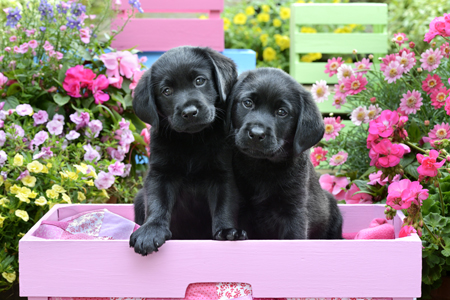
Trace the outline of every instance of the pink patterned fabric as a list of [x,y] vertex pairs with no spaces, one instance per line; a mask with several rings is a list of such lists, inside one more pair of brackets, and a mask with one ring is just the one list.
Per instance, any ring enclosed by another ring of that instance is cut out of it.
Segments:
[[395,234],[394,227],[390,224],[384,219],[380,218],[376,218],[370,223],[369,228],[362,229],[358,232],[348,233],[343,233],[344,239],[395,239]]

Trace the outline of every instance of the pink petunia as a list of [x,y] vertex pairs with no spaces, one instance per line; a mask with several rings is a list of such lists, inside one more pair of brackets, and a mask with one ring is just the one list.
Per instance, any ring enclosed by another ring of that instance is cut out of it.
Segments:
[[84,156],[84,160],[89,161],[98,161],[101,157],[98,151],[91,146],[91,144],[87,144],[89,145],[84,145],[83,148],[86,151]]
[[442,88],[437,89],[437,88],[432,91],[431,96],[431,102],[432,106],[436,109],[438,109],[444,106],[446,101],[447,96],[448,97],[450,90],[447,90],[445,86],[440,87]]
[[355,67],[356,65],[355,71],[360,74],[366,74],[371,68],[372,64],[370,61],[370,59],[365,58],[361,58],[363,59],[359,62],[355,62]]
[[87,126],[89,128],[90,132],[89,134],[89,131],[86,131],[86,136],[90,137],[91,138],[97,138],[100,132],[103,128],[102,122],[99,120],[93,120],[89,122]]
[[345,91],[350,95],[355,95],[366,89],[365,85],[366,86],[368,82],[366,78],[361,74],[357,74],[356,76],[352,75],[348,78],[344,79]]
[[403,112],[408,115],[411,114],[416,114],[417,112],[423,104],[422,100],[423,100],[419,91],[413,90],[414,91],[409,91],[408,90],[406,94],[403,94],[403,98],[401,100],[400,107],[402,111]]
[[385,77],[385,80],[389,83],[395,83],[397,79],[401,78],[402,75],[404,70],[403,66],[397,61],[393,61],[389,63],[389,64],[386,68],[383,73]]
[[342,64],[337,70],[337,76],[339,81],[343,79],[344,78],[348,78],[353,75],[355,75],[355,73],[352,67],[348,65],[344,64]]
[[425,156],[421,154],[417,154],[416,158],[421,165],[419,166],[417,170],[420,175],[424,176],[435,177],[438,173],[438,169],[442,167],[446,161],[447,160],[442,160],[441,162],[437,162],[437,159],[439,155],[439,152],[435,150],[430,150],[429,156]]
[[346,125],[342,124],[341,125],[341,121],[340,117],[334,118],[336,117],[326,117],[325,119],[324,117],[325,131],[324,137],[326,141],[327,141],[331,139],[335,139],[339,135],[339,131]]
[[60,122],[64,123],[65,118],[64,116],[59,114],[56,114],[54,115],[52,120],[56,120]]
[[397,63],[398,61],[403,68],[403,73],[407,73],[415,66],[416,62],[416,60],[414,52],[410,52],[404,51],[396,57]]
[[358,126],[361,126],[362,123],[367,123],[369,122],[368,113],[367,109],[365,107],[361,106],[358,107],[352,111],[351,116],[351,120],[353,123],[354,124]]
[[48,120],[48,113],[46,111],[42,110],[41,110],[34,114],[33,113],[34,125],[34,126],[46,123]]
[[310,155],[311,160],[313,164],[315,167],[319,165],[321,161],[326,161],[326,154],[329,152],[321,147],[317,147],[315,148],[314,148]]
[[124,172],[125,164],[121,162],[117,161],[115,163],[108,166],[108,170],[112,175],[117,176],[122,176]]
[[345,198],[346,204],[372,204],[372,198],[373,198],[370,194],[364,193],[356,193],[361,191],[357,186],[356,184],[352,184],[352,185],[345,195]]
[[91,88],[95,101],[96,104],[102,104],[110,99],[109,95],[103,92],[104,89],[108,88],[109,84],[109,82],[105,75],[101,74],[92,82]]
[[369,133],[378,135],[385,138],[390,137],[393,133],[395,129],[395,127],[398,123],[399,121],[399,117],[397,112],[396,111],[384,110],[378,118],[370,122],[369,129]]
[[86,28],[82,28],[79,30],[80,34],[80,38],[83,43],[88,44],[90,41],[90,30],[87,26]]
[[21,104],[16,107],[16,111],[19,116],[28,116],[33,114],[33,108],[28,104]]
[[64,137],[68,140],[72,140],[77,139],[80,135],[81,134],[73,130],[72,130]]
[[346,192],[345,188],[349,183],[347,177],[338,177],[328,174],[324,174],[319,177],[319,182],[323,190],[325,190],[331,193],[336,199],[337,200],[344,200]]
[[32,145],[34,145],[38,146],[42,144],[47,140],[49,136],[47,132],[42,130],[37,133],[36,134],[32,141]]
[[100,171],[97,177],[94,182],[95,186],[100,190],[101,189],[107,189],[111,187],[114,183],[115,179],[113,174],[104,172],[105,171]]
[[44,46],[43,45],[44,50],[49,51],[54,49],[53,45],[51,45],[49,41],[45,41]]
[[330,96],[330,92],[328,87],[326,83],[326,81],[322,80],[318,81],[316,81],[316,83],[312,85],[311,93],[314,100],[319,103],[323,102],[328,99],[329,94]]
[[69,116],[70,120],[77,125],[76,128],[76,130],[78,130],[88,125],[90,118],[90,117],[89,113],[85,112],[78,113],[80,112],[75,112]]
[[396,44],[401,45],[407,41],[408,39],[404,33],[396,33],[395,35],[394,33],[394,37],[393,40]]
[[404,225],[399,232],[399,238],[406,237],[411,235],[411,233],[417,233],[416,229],[412,226],[408,225]]
[[48,122],[46,126],[50,134],[51,133],[53,135],[59,135],[61,134],[63,130],[63,126],[64,124],[56,120],[51,120],[53,121]]
[[341,151],[331,157],[330,160],[330,165],[335,166],[341,165],[345,163],[348,157],[348,153],[344,152],[345,151]]
[[431,94],[434,89],[437,89],[443,86],[443,84],[439,75],[435,74],[434,75],[428,74],[426,79],[422,82],[422,88],[427,94]]
[[106,74],[109,77],[114,77],[118,78],[120,75],[124,76],[129,79],[133,76],[134,72],[140,69],[139,59],[137,55],[127,51],[120,51],[116,52],[113,52],[100,55],[100,59],[104,64],[107,69]]
[[421,67],[425,70],[431,72],[437,68],[438,67],[443,56],[441,53],[440,49],[429,49],[422,53],[421,56],[420,62],[422,62]]
[[370,149],[369,156],[371,159],[370,166],[375,166],[378,168],[384,167],[383,168],[393,167],[399,164],[401,159],[406,152],[405,148],[401,145],[392,143],[389,139],[382,139],[379,143],[372,145],[372,148]]
[[325,67],[325,73],[329,73],[329,77],[331,77],[336,74],[337,74],[337,69],[342,65],[343,61],[341,57],[336,58],[328,59],[328,62]]
[[331,104],[337,108],[335,109],[341,109],[341,106],[345,104],[347,102],[346,100],[346,96],[339,95],[335,94],[333,98],[333,103]]

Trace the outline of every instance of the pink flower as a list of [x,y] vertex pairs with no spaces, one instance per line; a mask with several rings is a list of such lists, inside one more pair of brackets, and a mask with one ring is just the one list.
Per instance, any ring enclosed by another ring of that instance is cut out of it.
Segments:
[[100,55],[100,59],[104,64],[107,69],[106,74],[109,77],[114,77],[118,78],[121,75],[127,78],[132,78],[134,71],[139,70],[140,66],[138,56],[127,51],[120,51],[116,52],[113,52]]
[[336,107],[336,109],[341,109],[341,105],[343,105],[347,102],[346,100],[346,96],[338,95],[337,96],[337,92],[334,96],[332,105]]
[[318,81],[316,81],[316,83],[312,85],[311,93],[314,100],[319,103],[323,102],[328,99],[328,97],[330,94],[328,87],[326,84],[326,81],[322,80]]
[[438,67],[443,56],[442,55],[440,49],[429,49],[420,55],[423,57],[419,60],[422,62],[421,67],[425,70],[429,71],[430,72],[434,70]]
[[34,125],[34,126],[46,123],[48,120],[48,113],[46,111],[42,110],[41,110],[34,114],[33,113]]
[[355,62],[355,67],[356,65],[355,71],[360,74],[366,74],[370,69],[372,65],[372,64],[370,61],[370,59],[365,58],[361,58],[363,59],[359,62]]
[[377,173],[373,173],[369,174],[369,179],[370,181],[366,184],[370,185],[374,185],[378,183],[379,185],[383,186],[387,184],[389,181],[389,183],[393,182],[397,182],[400,180],[401,176],[400,174],[395,175],[391,182],[389,179],[387,175],[383,180],[381,179],[383,174],[383,173],[380,169]]
[[118,176],[122,176],[124,172],[125,164],[121,162],[117,161],[115,163],[108,166],[108,171],[113,175]]
[[[5,151],[4,150],[0,150],[0,167],[3,167],[4,164],[7,160],[7,155]],[[4,179],[5,181],[5,178]]]
[[90,41],[90,30],[87,26],[86,28],[83,28],[79,30],[80,32],[80,38],[83,43],[88,44]]
[[346,192],[345,188],[349,183],[348,179],[345,177],[336,177],[328,174],[324,174],[319,177],[319,182],[323,190],[325,190],[331,193],[336,199],[337,200],[344,200]]
[[383,58],[382,59],[382,63],[380,65],[380,70],[384,72],[388,67],[391,62],[395,62],[397,59],[397,55],[395,54],[389,54],[391,55],[387,55]]
[[42,130],[37,133],[32,141],[32,145],[34,145],[38,146],[44,143],[48,138],[49,137],[47,132]]
[[5,52],[10,52],[11,51],[11,47],[5,47],[4,51],[5,49]]
[[372,204],[372,196],[369,194],[365,193],[361,193],[355,194],[356,193],[360,191],[361,191],[357,186],[356,184],[352,184],[352,185],[345,195],[345,200],[347,204]]
[[[116,88],[120,89],[122,88],[123,78],[122,76],[117,77],[119,78],[114,77],[110,77],[108,78],[109,84]],[[130,85],[131,87],[131,84]]]
[[96,104],[102,104],[107,101],[109,100],[109,95],[103,92],[104,89],[108,88],[109,84],[109,82],[105,75],[101,74],[92,82],[92,86],[91,87],[92,91],[95,101]]
[[105,171],[100,171],[97,178],[94,182],[95,186],[99,189],[107,189],[111,187],[114,183],[115,179],[113,175],[114,174],[103,172]]
[[127,152],[123,147],[119,146],[117,149],[111,148],[113,147],[108,147],[107,150],[108,153],[112,159],[115,159],[119,161],[123,161],[125,157],[126,152]]
[[148,128],[144,128],[144,130],[143,128],[140,134],[143,138],[146,145],[149,145],[150,143],[150,132]]
[[59,60],[60,60],[64,57],[63,53],[62,53],[58,51],[57,50],[55,55],[58,61]]
[[49,51],[54,49],[53,45],[51,45],[49,41],[45,41],[44,46],[43,45],[44,50]]
[[411,205],[411,201],[407,201],[409,197],[409,193],[408,190],[411,183],[410,179],[403,179],[398,182],[394,182],[389,185],[388,190],[388,194],[386,204],[397,210],[402,209],[408,209]]
[[399,45],[401,45],[407,41],[408,39],[404,33],[396,33],[395,35],[394,33],[394,37],[393,41]]
[[[123,120],[119,121],[119,123],[120,129],[124,130],[128,130],[130,125],[130,121],[128,121],[123,118],[121,119]],[[152,127],[151,126],[147,124],[147,128],[148,126]]]
[[366,123],[369,121],[367,113],[368,113],[367,109],[364,107],[360,106],[351,112],[351,120],[353,123],[354,124],[358,126],[361,126],[362,123]]
[[324,117],[325,128],[325,132],[324,137],[326,141],[331,140],[329,139],[334,139],[339,135],[339,131],[346,125],[342,124],[341,125],[341,121],[340,117],[335,118],[333,117],[326,117],[325,119]]
[[383,167],[384,168],[393,167],[399,164],[401,159],[406,152],[407,152],[403,146],[399,144],[394,144],[388,139],[382,139],[379,143],[372,145],[372,148],[369,153],[369,157],[372,159],[370,165],[379,168]]
[[435,74],[434,75],[428,74],[426,79],[422,82],[422,87],[425,92],[427,92],[427,94],[431,94],[434,89],[437,89],[443,86],[443,84],[439,75]]
[[424,176],[435,177],[438,173],[438,169],[442,167],[446,161],[442,160],[441,162],[437,162],[436,158],[437,159],[439,155],[439,152],[435,150],[430,150],[429,156],[427,157],[421,154],[417,154],[417,157],[416,155],[418,161],[421,165],[419,166],[417,170],[420,175]]
[[385,79],[389,83],[396,82],[397,79],[401,78],[402,75],[404,70],[403,66],[397,61],[391,61],[384,71]]
[[335,90],[335,94],[338,96],[342,96],[345,97],[347,96],[347,92],[345,88],[345,82],[344,80],[340,80],[339,79],[338,84],[334,85]]
[[81,113],[76,112],[69,116],[71,121],[76,124],[77,124],[76,129],[77,130],[84,127],[88,125],[90,117],[89,113],[85,112],[81,112]]
[[450,56],[450,46],[448,42],[445,43],[440,46],[440,49],[441,53],[444,57],[449,58]]
[[417,181],[412,181],[410,185],[406,195],[407,199],[406,200],[407,202],[417,204],[415,205],[421,206],[424,199],[425,201],[429,196],[428,189],[423,189],[423,186]]
[[315,167],[319,165],[321,161],[326,161],[326,154],[329,152],[321,147],[318,147],[314,148],[310,155],[311,160],[313,164]]
[[348,157],[348,153],[344,152],[345,151],[341,151],[334,155],[332,156],[330,160],[330,165],[335,166],[341,165],[345,163]]
[[325,67],[326,68],[324,72],[327,73],[329,73],[329,77],[331,77],[336,74],[337,74],[337,69],[342,65],[343,61],[341,57],[336,58],[328,59],[328,62]]
[[56,114],[54,115],[52,120],[56,120],[60,122],[64,123],[65,118],[64,116],[59,114]]
[[67,27],[66,25],[62,25],[61,27],[60,25],[60,31],[64,31],[68,28]]
[[429,25],[429,30],[425,35],[424,41],[428,43],[435,37],[439,35],[446,37],[450,36],[450,21],[449,14],[444,14],[444,16],[436,17]]
[[337,76],[339,81],[343,79],[344,78],[348,78],[353,75],[355,75],[355,73],[351,66],[344,64],[342,64],[337,70]]
[[28,52],[29,47],[28,43],[22,43],[24,44],[20,45],[20,53],[24,54]]
[[359,75],[352,75],[348,78],[344,79],[344,83],[346,92],[350,95],[354,95],[359,93],[363,90],[366,90],[365,86],[366,86],[368,82],[366,78],[364,78],[362,74],[357,74]]
[[404,51],[396,57],[396,59],[400,64],[403,68],[403,73],[407,73],[415,66],[416,62],[415,56],[414,52],[410,52]]
[[72,130],[64,137],[68,140],[72,140],[77,139],[80,135],[81,134],[73,130]]
[[431,96],[431,101],[432,107],[433,105],[435,109],[438,109],[444,106],[446,101],[447,96],[448,97],[450,90],[447,90],[445,86],[442,86],[442,87],[438,89],[436,88],[432,91]]
[[0,71],[0,89],[8,82],[8,78],[2,73]]
[[33,35],[35,35],[33,34],[37,31],[34,29],[30,29],[32,30],[25,30],[27,37],[29,37]]
[[134,90],[136,87],[140,79],[145,72],[146,71],[135,71],[133,77],[133,79],[129,86],[130,90]]
[[371,121],[375,119],[379,116],[382,111],[382,109],[377,105],[379,104],[374,104],[376,105],[370,105],[367,109],[367,116],[369,121]]
[[6,141],[6,135],[4,131],[2,130],[0,130],[0,147],[3,147]]
[[[19,137],[24,137],[25,132],[24,131],[24,130],[20,125],[14,124],[9,128],[13,129],[13,135],[12,135],[15,139]],[[7,133],[7,136],[11,136],[11,134]]]
[[98,161],[100,158],[101,157],[98,151],[94,149],[91,145],[92,144],[87,144],[89,145],[84,145],[83,148],[86,152],[84,156],[84,160],[89,161]]
[[93,120],[89,122],[87,126],[90,130],[90,134],[87,130],[86,133],[86,135],[91,138],[97,138],[100,132],[103,128],[102,122],[99,120]]
[[406,237],[411,235],[411,233],[417,233],[416,229],[413,228],[415,227],[408,225],[404,226],[403,226],[399,232],[399,238]]
[[38,46],[38,42],[36,40],[32,40],[28,42],[28,45],[33,49],[37,48]]
[[147,62],[147,58],[148,57],[144,56],[140,58],[139,59],[139,63],[143,63]]
[[33,108],[28,104],[21,104],[16,107],[16,111],[19,116],[28,116],[33,114]]
[[385,138],[389,137],[393,134],[395,129],[396,128],[393,127],[397,125],[399,121],[399,117],[397,112],[388,110],[384,110],[378,118],[370,122],[369,131],[369,133],[378,135]]
[[17,39],[17,37],[15,36],[11,36],[9,39],[10,42],[15,42]]
[[403,112],[408,115],[411,114],[416,114],[417,112],[423,104],[422,101],[423,100],[419,91],[413,90],[414,91],[409,91],[408,90],[406,94],[403,94],[403,99],[402,97],[400,107],[402,111]]
[[59,135],[62,133],[63,127],[63,123],[60,122],[56,120],[51,120],[53,121],[48,122],[46,126],[49,132],[53,135]]
[[446,101],[445,110],[448,116],[449,115],[450,117],[450,96],[448,97],[447,97]]

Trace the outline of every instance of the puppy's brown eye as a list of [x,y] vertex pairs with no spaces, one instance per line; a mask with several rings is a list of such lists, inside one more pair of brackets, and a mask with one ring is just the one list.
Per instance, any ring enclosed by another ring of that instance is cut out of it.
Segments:
[[206,81],[207,80],[203,77],[198,77],[197,79],[196,77],[195,84],[198,86],[202,86]]
[[253,106],[253,101],[249,100],[244,100],[242,103],[245,108],[252,108]]
[[169,96],[173,94],[173,89],[171,88],[165,88],[162,93],[166,96]]
[[277,110],[276,114],[281,117],[284,117],[289,113],[284,109],[281,108]]

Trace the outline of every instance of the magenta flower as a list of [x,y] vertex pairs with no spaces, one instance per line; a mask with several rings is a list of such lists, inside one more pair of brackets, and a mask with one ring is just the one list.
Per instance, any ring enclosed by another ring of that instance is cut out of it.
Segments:
[[412,226],[408,225],[404,226],[403,226],[399,232],[399,238],[406,237],[411,235],[411,233],[417,233],[416,229]]
[[87,27],[79,30],[80,32],[80,38],[83,43],[88,44],[90,41],[90,31],[89,27]]
[[324,117],[325,129],[324,139],[327,141],[331,139],[335,139],[338,135],[339,137],[339,131],[346,125],[342,124],[341,125],[341,121],[340,117],[334,118],[336,117],[326,117],[325,119]]
[[317,147],[315,148],[314,148],[310,155],[311,160],[313,164],[315,167],[319,165],[320,163],[320,161],[326,161],[326,154],[329,152],[321,147]]
[[431,94],[434,89],[437,89],[443,86],[443,84],[439,75],[435,74],[434,75],[428,74],[426,79],[422,82],[422,87],[425,92],[427,92],[427,94]]
[[103,92],[104,89],[108,88],[109,84],[109,82],[105,75],[101,74],[92,82],[91,88],[95,101],[96,104],[102,104],[107,101],[109,100],[109,95]]
[[37,41],[36,40],[32,40],[28,42],[29,47],[33,48],[31,49],[36,49],[38,46],[39,45]]
[[111,173],[107,173],[103,171],[100,171],[97,177],[94,182],[95,186],[99,189],[107,189],[111,187],[114,183],[115,179],[113,175]]
[[114,77],[118,78],[120,75],[124,76],[129,79],[133,76],[134,72],[135,71],[140,69],[140,66],[138,56],[127,51],[119,51],[117,52],[113,52],[100,55],[100,59],[104,64],[107,69],[106,74],[109,77]]
[[450,95],[446,100],[445,110],[448,116],[449,115],[450,117]]
[[72,140],[77,139],[80,135],[81,134],[73,130],[72,130],[64,137],[68,140]]
[[434,70],[438,67],[443,56],[442,55],[440,51],[440,49],[429,49],[422,53],[421,56],[420,62],[422,62],[421,67],[425,70],[429,71],[430,72]]
[[143,128],[140,134],[143,138],[146,145],[149,145],[150,143],[150,132],[148,128],[144,128],[144,130]]
[[115,163],[108,166],[108,170],[112,175],[117,176],[122,176],[124,172],[125,164],[121,162],[117,161]]
[[438,173],[438,169],[442,167],[446,161],[447,160],[442,160],[441,162],[437,162],[437,159],[439,155],[439,152],[435,150],[430,150],[429,156],[427,157],[421,154],[417,154],[417,157],[416,155],[418,161],[421,165],[419,166],[417,170],[420,175],[424,176],[435,177]]
[[336,199],[337,200],[344,200],[346,192],[345,188],[349,183],[348,179],[345,177],[336,177],[328,174],[324,174],[319,177],[319,182],[323,190],[325,190],[331,193]]
[[444,14],[444,16],[436,17],[429,25],[429,30],[425,35],[424,41],[428,43],[430,43],[432,39],[438,35],[440,35],[444,37],[446,37],[450,36],[450,22],[448,19],[448,14]]
[[34,125],[34,126],[46,123],[48,120],[48,113],[46,111],[42,110],[41,110],[34,114],[33,113]]
[[395,35],[394,33],[394,37],[393,41],[399,45],[401,45],[407,41],[408,39],[404,33],[396,33]]
[[395,54],[389,54],[391,55],[387,55],[383,58],[382,59],[382,63],[380,65],[380,70],[384,72],[388,67],[391,62],[393,62],[397,61],[397,55]]
[[78,130],[88,125],[90,118],[90,117],[89,113],[85,112],[80,112],[82,113],[76,112],[69,116],[71,121],[77,125],[76,128],[76,130]]
[[329,77],[331,77],[336,74],[337,74],[337,69],[342,65],[343,61],[344,60],[340,57],[336,58],[328,59],[328,63],[325,66],[325,73],[329,73]]
[[378,118],[370,122],[369,133],[378,135],[385,138],[390,137],[393,133],[395,129],[395,127],[398,123],[399,121],[399,117],[397,112],[396,111],[384,110]]
[[448,97],[450,90],[447,90],[445,86],[440,87],[442,88],[436,88],[432,91],[431,96],[431,102],[432,106],[436,109],[438,109],[444,106],[446,101],[447,96]]
[[397,79],[401,78],[402,74],[403,74],[404,70],[403,66],[397,61],[393,61],[389,63],[389,64],[386,68],[383,73],[385,76],[385,80],[389,82],[388,83],[396,82]]
[[354,124],[358,126],[361,126],[362,123],[366,123],[369,121],[368,116],[368,112],[366,108],[362,106],[360,106],[358,107],[352,111],[351,116],[351,120],[353,123]]
[[84,156],[84,160],[89,161],[94,161],[92,160],[98,161],[101,157],[98,151],[93,148],[89,143],[88,145],[84,145],[83,148],[86,152]]
[[374,185],[378,184],[382,186],[386,185],[388,183],[388,179],[387,175],[383,180],[381,178],[383,174],[383,173],[380,169],[378,172],[369,174],[369,179],[370,181],[366,184],[370,185]]
[[346,92],[350,95],[354,95],[359,93],[363,90],[366,90],[366,86],[368,82],[366,78],[364,78],[362,74],[357,74],[356,76],[352,75],[348,78],[344,79],[344,83]]
[[362,60],[358,62],[355,62],[355,67],[356,65],[355,72],[356,70],[358,74],[366,74],[371,68],[372,64],[370,61],[370,59],[364,58],[362,58]]
[[344,152],[345,151],[341,151],[331,157],[330,161],[330,165],[335,166],[341,165],[345,163],[348,157],[348,153]]
[[58,135],[62,134],[63,128],[63,123],[60,122],[56,120],[51,120],[53,121],[48,122],[46,126],[50,134],[54,135]]
[[338,84],[334,85],[335,91],[335,95],[340,96],[346,97],[348,94],[345,88],[345,80],[343,79],[338,81]]
[[38,146],[43,144],[48,138],[49,137],[47,132],[42,130],[37,133],[32,141],[32,145],[34,145]]
[[408,190],[411,183],[410,179],[403,179],[398,182],[394,182],[389,185],[388,190],[388,194],[386,204],[397,210],[402,209],[408,209],[411,205],[411,201],[407,201],[409,197],[409,192]]
[[[109,77],[108,80],[110,85],[119,89],[123,88],[122,87],[123,81],[123,77],[121,76],[117,77],[119,78],[113,77]],[[131,84],[130,85],[131,87]]]
[[316,81],[316,83],[312,85],[311,93],[314,100],[319,103],[323,102],[328,99],[328,97],[330,94],[330,92],[326,83],[326,81],[322,80],[318,81]]
[[366,193],[362,193],[354,194],[361,191],[357,186],[356,184],[352,184],[352,185],[345,195],[345,198],[346,204],[372,204],[372,195]]
[[423,104],[422,101],[423,100],[419,91],[413,90],[414,91],[409,91],[405,94],[403,94],[403,99],[402,97],[400,107],[402,111],[403,112],[408,115],[411,114],[416,114],[417,112]]
[[406,202],[410,203],[410,205],[413,203],[419,206],[421,206],[423,201],[429,197],[428,189],[423,189],[423,186],[417,181],[412,181],[406,193]]
[[44,50],[49,51],[54,49],[54,48],[50,43],[49,41],[45,41],[44,46],[43,45]]
[[372,159],[370,165],[379,168],[383,167],[384,168],[393,167],[399,164],[401,159],[406,152],[406,148],[399,144],[394,144],[388,139],[383,139],[377,144],[372,145],[372,148],[369,153],[369,157]]
[[28,104],[21,104],[16,107],[16,111],[19,116],[28,116],[33,114],[33,108]]
[[410,52],[404,51],[398,56],[396,56],[396,59],[403,68],[403,73],[407,73],[415,66],[416,62],[415,56],[414,52]]
[[0,90],[3,86],[3,85],[7,83],[8,82],[8,78],[5,76],[4,75],[4,74],[0,72]]
[[102,123],[100,120],[93,120],[89,122],[87,127],[90,129],[91,134],[90,135],[88,131],[86,131],[86,135],[91,138],[97,138],[100,132],[103,128]]

